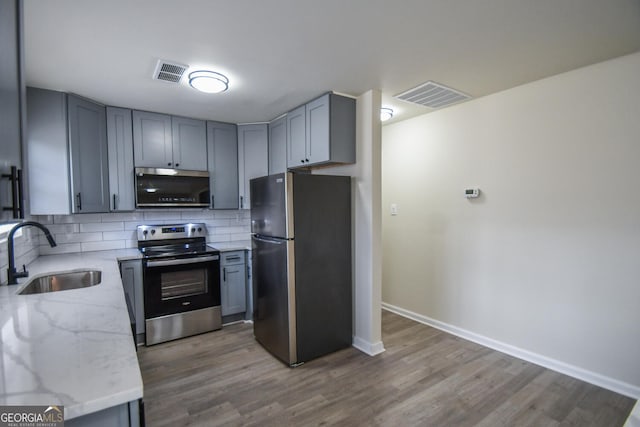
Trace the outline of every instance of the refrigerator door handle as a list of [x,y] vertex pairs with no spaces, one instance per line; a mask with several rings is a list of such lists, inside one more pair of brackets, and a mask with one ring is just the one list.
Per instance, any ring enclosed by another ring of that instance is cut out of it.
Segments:
[[285,239],[270,238],[265,236],[259,235],[254,235],[253,238],[259,241],[278,244],[286,244],[287,240]]

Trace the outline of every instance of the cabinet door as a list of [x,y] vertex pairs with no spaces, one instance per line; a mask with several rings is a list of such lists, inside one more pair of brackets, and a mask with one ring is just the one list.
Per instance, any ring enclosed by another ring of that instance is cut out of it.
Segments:
[[269,123],[269,148],[268,152],[269,164],[268,171],[269,175],[286,172],[287,168],[287,155],[286,148],[287,140],[286,136],[287,134],[286,129],[287,127],[286,116]]
[[[22,124],[21,95],[23,87],[20,53],[21,40],[20,27],[20,4],[17,0],[0,2],[0,89],[0,134],[2,139],[0,143],[0,174],[8,174],[12,165],[22,170],[21,151],[21,130]],[[4,179],[0,181],[2,186],[0,190],[0,207],[12,206],[12,193],[9,181]],[[12,218],[11,212],[0,210],[0,221]]]
[[179,117],[172,117],[172,121],[173,167],[186,170],[198,170],[207,171],[206,143],[206,123],[205,121]]
[[[234,251],[232,252],[223,253],[222,258],[221,283],[221,312],[223,316],[246,312],[246,272],[243,251]],[[224,262],[227,260],[233,260],[230,262]]]
[[111,211],[131,211],[135,209],[134,182],[133,149],[132,122],[131,110],[122,108],[107,107],[106,111],[107,129],[108,157],[110,204]]
[[211,209],[238,209],[239,204],[238,185],[238,159],[237,128],[234,124],[211,122],[207,122],[207,147],[208,169],[210,177],[211,205]]
[[306,121],[305,114],[306,108],[304,105],[286,114],[286,119],[287,127],[286,131],[287,135],[287,167],[291,168],[296,167],[304,166],[307,158],[306,141]]
[[330,141],[329,137],[330,127],[329,118],[330,98],[328,94],[306,104],[306,150],[308,163],[315,163],[330,161]]
[[143,291],[142,260],[131,260],[129,261],[122,261],[120,264],[120,270],[124,291],[128,296],[135,314],[136,332],[137,335],[145,333],[144,310]]
[[251,125],[238,125],[238,160],[239,182],[240,209],[250,209],[250,195],[249,184],[250,180],[254,178],[268,175],[268,135],[267,124],[255,124]]
[[27,151],[30,210],[31,215],[69,215],[71,212],[70,175],[67,120],[67,95],[61,92],[29,87],[27,91]]
[[68,118],[69,142],[71,157],[71,180],[72,194],[74,198],[72,209],[73,213],[109,212],[108,169],[108,160],[106,133],[105,107],[72,95],[68,95]]
[[140,111],[133,111],[133,131],[134,153],[134,163],[136,167],[173,167],[172,136],[171,117],[167,115]]

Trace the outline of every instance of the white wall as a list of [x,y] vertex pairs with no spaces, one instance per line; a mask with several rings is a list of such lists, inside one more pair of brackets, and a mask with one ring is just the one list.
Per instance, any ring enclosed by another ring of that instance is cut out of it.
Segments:
[[[640,396],[640,52],[511,89],[383,128],[383,302],[423,319],[494,344],[629,395]],[[479,187],[483,195],[474,201],[463,198],[464,188]],[[390,217],[389,204],[398,203],[399,215]]]
[[346,175],[352,177],[352,235],[354,299],[354,346],[367,354],[374,355],[384,351],[381,334],[381,301],[382,263],[380,206],[381,200],[381,135],[379,115],[382,94],[376,90],[370,90],[356,99],[356,164],[331,167],[314,170],[313,173],[328,175]]

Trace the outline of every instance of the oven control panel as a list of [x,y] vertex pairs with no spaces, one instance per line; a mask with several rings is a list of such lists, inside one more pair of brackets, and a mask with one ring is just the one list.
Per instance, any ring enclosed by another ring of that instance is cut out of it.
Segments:
[[141,225],[137,227],[137,237],[138,241],[155,240],[180,239],[199,237],[207,237],[207,229],[205,223],[189,223],[187,224],[172,224],[150,225]]

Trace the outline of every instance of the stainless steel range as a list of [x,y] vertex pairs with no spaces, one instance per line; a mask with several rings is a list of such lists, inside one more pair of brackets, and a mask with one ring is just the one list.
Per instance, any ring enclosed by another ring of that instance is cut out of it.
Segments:
[[187,223],[189,224],[142,225],[137,228],[138,247],[143,256],[143,270],[146,346],[214,330],[221,329],[220,263],[219,251],[207,247],[206,242],[207,229],[204,223]]

